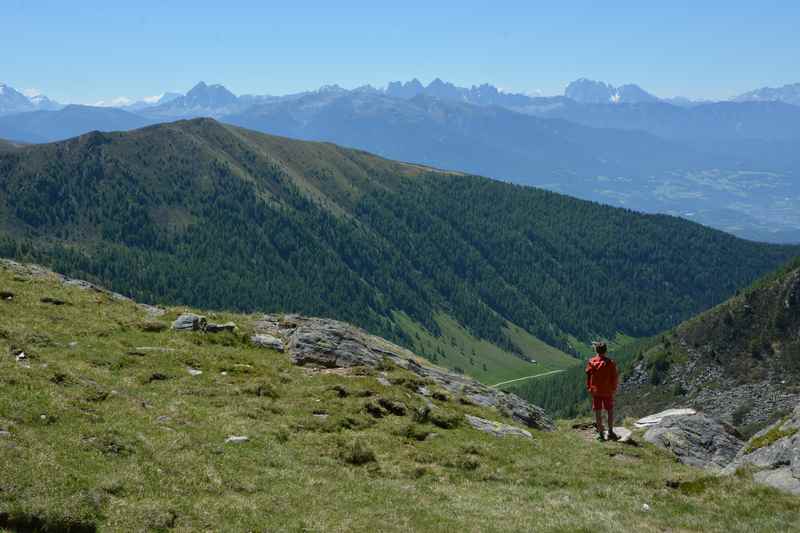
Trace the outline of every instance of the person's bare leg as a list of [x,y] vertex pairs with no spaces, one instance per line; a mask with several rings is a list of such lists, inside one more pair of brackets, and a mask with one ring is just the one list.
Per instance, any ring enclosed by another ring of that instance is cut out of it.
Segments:
[[602,416],[602,410],[597,410],[596,412],[595,410],[596,422],[596,429],[599,433],[603,433],[604,430]]
[[613,408],[611,408],[607,410],[608,419],[608,423],[609,433],[614,436],[614,421]]

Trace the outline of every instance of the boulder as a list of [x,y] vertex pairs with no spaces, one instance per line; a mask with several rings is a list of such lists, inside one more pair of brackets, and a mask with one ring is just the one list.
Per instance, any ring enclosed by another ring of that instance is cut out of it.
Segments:
[[251,341],[255,342],[256,337],[267,336],[280,340],[294,364],[331,368],[345,368],[359,366],[383,369],[388,362],[407,370],[474,404],[494,408],[504,415],[535,429],[552,430],[556,427],[542,409],[527,402],[515,395],[492,388],[471,378],[448,371],[433,365],[409,351],[386,340],[369,334],[358,328],[335,320],[294,315],[264,315],[254,323],[255,334]]
[[644,434],[644,440],[673,453],[681,463],[689,465],[714,470],[720,470],[726,466],[732,461],[743,444],[736,431],[731,426],[699,413],[690,415],[673,415],[664,417]]
[[765,429],[753,436],[737,455],[731,464],[723,472],[727,474],[731,474],[741,467],[749,466],[762,469],[754,474],[753,478],[756,482],[795,494],[800,495],[800,406],[797,406],[791,415]]
[[283,341],[271,335],[265,334],[258,334],[251,336],[250,340],[252,344],[258,347],[265,348],[269,348],[281,352],[285,349]]
[[531,433],[523,429],[517,427],[502,423],[485,419],[467,414],[465,416],[467,421],[473,428],[493,435],[497,437],[516,436],[532,439]]
[[213,333],[224,332],[222,331],[234,332],[236,328],[236,324],[233,322],[228,322],[223,324],[209,323],[206,326],[206,332]]
[[207,326],[207,321],[205,317],[191,313],[184,313],[177,317],[172,325],[172,329],[178,331],[205,331]]

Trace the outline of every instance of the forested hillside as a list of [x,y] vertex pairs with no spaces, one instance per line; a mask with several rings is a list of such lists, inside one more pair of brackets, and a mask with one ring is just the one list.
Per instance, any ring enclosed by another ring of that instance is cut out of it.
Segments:
[[434,335],[441,331],[437,316],[450,317],[467,331],[511,352],[523,351],[507,332],[515,326],[562,350],[574,350],[574,343],[599,335],[649,336],[717,303],[799,251],[797,247],[755,244],[674,217],[642,215],[540,190],[390,161],[328,144],[290,141],[200,119],[150,127],[127,133],[93,133],[60,143],[25,147],[0,156],[0,255],[42,262],[63,272],[96,280],[144,301],[155,300],[243,310],[294,311],[343,319],[412,346],[417,339],[397,321],[398,311]]

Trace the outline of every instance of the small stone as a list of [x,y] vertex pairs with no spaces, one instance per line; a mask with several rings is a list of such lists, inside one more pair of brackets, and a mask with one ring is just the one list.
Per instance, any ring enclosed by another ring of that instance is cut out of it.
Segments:
[[78,344],[78,342],[76,341],[72,341],[68,343],[68,347],[73,348],[77,346]]
[[0,300],[4,300],[8,301],[13,299],[14,297],[14,293],[9,291],[0,291]]
[[0,430],[0,437],[4,438],[6,437],[10,437],[11,435],[11,433],[9,431],[5,430]]
[[249,437],[247,436],[230,436],[225,439],[225,443],[243,443],[249,441]]
[[200,370],[195,368],[189,367],[187,367],[187,370],[190,375],[195,376],[201,375],[204,372]]
[[642,511],[647,512],[651,511],[651,506],[646,503],[642,505]]

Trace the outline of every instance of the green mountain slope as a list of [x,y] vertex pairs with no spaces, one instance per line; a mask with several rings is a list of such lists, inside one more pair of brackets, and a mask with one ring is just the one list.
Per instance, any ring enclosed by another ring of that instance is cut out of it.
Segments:
[[628,401],[631,412],[680,405],[696,406],[751,433],[792,410],[800,401],[800,257],[780,270],[767,276],[722,304],[683,323],[669,332],[659,336],[649,348],[641,352],[633,362],[623,385],[623,399]]
[[717,303],[799,250],[747,242],[676,218],[640,215],[539,190],[391,161],[329,144],[291,141],[200,119],[150,127],[127,133],[93,133],[60,143],[27,147],[0,156],[0,254],[39,261],[70,274],[97,280],[136,298],[242,310],[295,311],[347,320],[410,346],[413,327],[401,327],[395,318],[399,312],[436,337],[442,332],[437,316],[448,316],[471,335],[517,355],[523,349],[506,333],[510,323],[561,351],[571,351],[569,339],[623,333],[635,336],[650,335]]
[[[653,447],[588,441],[564,423],[554,431],[531,430],[531,439],[512,435],[501,438],[472,429],[465,419],[467,414],[515,424],[492,409],[468,404],[462,395],[421,396],[418,375],[394,366],[322,370],[293,366],[288,354],[252,346],[248,341],[255,316],[205,312],[214,322],[234,321],[240,329],[232,333],[177,332],[167,328],[182,308],[169,308],[158,318],[134,304],[98,290],[82,290],[40,270],[9,268],[0,261],[0,291],[13,293],[0,301],[0,529],[12,531],[365,531],[619,531],[621,524],[635,524],[636,531],[675,531],[742,532],[791,530],[800,509],[798,498],[753,484],[750,473],[721,478],[681,464]],[[392,407],[395,415],[374,407],[381,402]],[[426,401],[434,407],[425,415]]]
[[[738,426],[743,433],[750,434],[791,410],[800,400],[800,257],[762,278],[727,301],[661,334],[634,342],[611,352],[623,371],[624,378],[618,403],[620,413],[641,416],[672,407],[691,406]],[[589,403],[584,384],[583,366],[570,369],[561,374],[506,388],[527,400],[542,406],[557,416],[569,417],[588,412]]]

